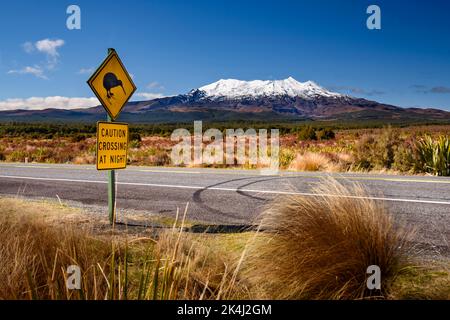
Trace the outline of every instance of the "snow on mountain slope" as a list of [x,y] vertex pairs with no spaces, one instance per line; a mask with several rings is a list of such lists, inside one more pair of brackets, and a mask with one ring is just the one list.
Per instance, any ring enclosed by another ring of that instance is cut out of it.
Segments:
[[328,97],[332,98],[343,97],[341,94],[328,91],[311,81],[303,82],[305,83],[299,82],[291,77],[283,80],[268,80],[264,81],[260,80],[248,81],[244,81],[232,79],[224,80],[223,79],[211,84],[201,87],[198,90],[204,93],[205,97],[213,99],[236,99],[250,97],[260,97],[281,96],[300,97],[308,99],[320,96]]

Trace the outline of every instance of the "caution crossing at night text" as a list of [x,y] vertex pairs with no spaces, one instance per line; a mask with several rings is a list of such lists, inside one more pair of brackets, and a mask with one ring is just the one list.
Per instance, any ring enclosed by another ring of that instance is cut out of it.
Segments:
[[128,142],[129,133],[128,124],[113,122],[115,123],[107,122],[97,122],[97,170],[106,170],[125,169],[127,164]]

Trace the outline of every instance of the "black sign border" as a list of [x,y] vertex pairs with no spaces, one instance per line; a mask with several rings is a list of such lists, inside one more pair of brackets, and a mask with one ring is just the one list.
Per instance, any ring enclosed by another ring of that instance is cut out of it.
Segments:
[[[97,69],[87,82],[87,83],[96,96],[97,98],[112,120],[114,120],[118,117],[129,100],[137,90],[136,86],[132,80],[127,70],[123,64],[118,54],[114,49],[111,52]],[[104,69],[107,64],[113,57],[116,57],[120,65],[123,69],[128,79],[132,85],[133,89],[132,93],[130,94],[128,98],[123,104],[120,108],[115,118],[110,111],[106,106],[106,102],[103,99],[97,92],[92,83],[99,73]]]

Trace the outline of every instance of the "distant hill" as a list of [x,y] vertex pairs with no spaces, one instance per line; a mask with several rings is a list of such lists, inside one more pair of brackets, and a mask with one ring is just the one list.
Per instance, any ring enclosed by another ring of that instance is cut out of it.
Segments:
[[[332,92],[311,81],[299,82],[292,78],[288,78],[284,80],[266,81],[243,81],[231,79],[218,81],[185,94],[146,101],[132,102],[126,105],[119,120],[137,123],[161,123],[190,122],[195,120],[214,121],[232,121],[241,120],[264,121],[303,120],[349,120],[353,121],[370,120],[391,122],[412,121],[416,122],[439,121],[450,121],[450,112],[436,109],[404,108]],[[93,122],[105,119],[105,110],[100,106],[91,108],[66,110],[59,109],[0,111],[0,121],[35,122]]]

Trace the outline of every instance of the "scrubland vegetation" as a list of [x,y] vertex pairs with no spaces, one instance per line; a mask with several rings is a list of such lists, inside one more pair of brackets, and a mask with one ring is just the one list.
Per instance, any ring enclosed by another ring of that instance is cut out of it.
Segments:
[[[281,128],[281,139],[280,164],[283,169],[303,171],[328,171],[332,172],[363,171],[414,174],[428,174],[446,176],[450,175],[450,125],[413,126],[401,127],[350,128],[316,125],[285,125],[275,124],[270,127]],[[13,125],[0,125],[0,161],[23,162],[93,164],[95,160],[95,126],[79,126],[35,125],[15,124]],[[131,127],[129,155],[129,163],[134,165],[171,166],[170,154],[171,148],[177,143],[170,140],[170,134],[176,127],[185,127],[189,129],[189,125],[144,125]],[[251,126],[258,129],[262,124],[231,124],[230,128],[238,127],[247,128]],[[224,129],[226,125],[222,124],[216,128]],[[251,168],[248,164],[245,168]]]
[[[106,221],[61,204],[0,198],[0,299],[223,299],[450,299],[450,273],[448,259],[440,265],[431,265],[416,259],[412,245],[414,237],[409,230],[395,223],[381,203],[365,198],[349,198],[364,195],[364,191],[358,186],[346,188],[334,181],[325,181],[317,191],[327,195],[314,197],[293,196],[280,198],[268,206],[261,218],[259,231],[234,234],[192,234],[183,231],[183,222],[189,215],[188,210],[183,213],[166,229],[137,228],[116,225],[112,230]],[[367,268],[371,265],[379,265],[382,271],[382,289],[371,291],[366,288]],[[66,284],[68,265],[79,265],[82,275],[81,290],[68,290]]]

